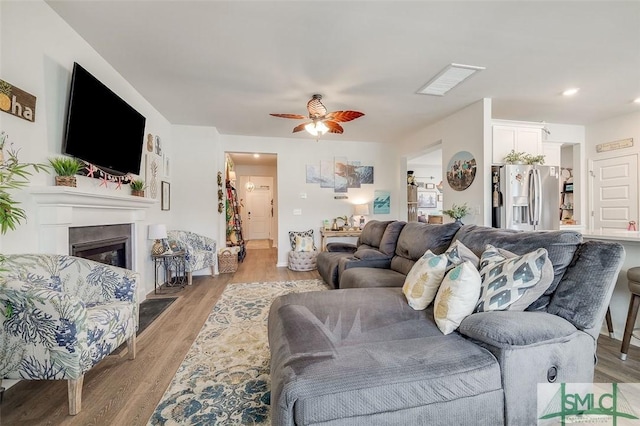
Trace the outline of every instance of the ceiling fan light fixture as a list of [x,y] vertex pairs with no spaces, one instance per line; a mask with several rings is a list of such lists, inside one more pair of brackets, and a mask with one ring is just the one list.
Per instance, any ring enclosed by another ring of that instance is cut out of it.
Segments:
[[305,125],[305,130],[312,135],[315,136],[323,135],[329,130],[327,126],[321,121],[315,121]]
[[455,87],[477,72],[485,69],[485,67],[452,63],[441,71],[424,86],[418,90],[418,94],[432,95],[437,96],[444,96],[447,92]]

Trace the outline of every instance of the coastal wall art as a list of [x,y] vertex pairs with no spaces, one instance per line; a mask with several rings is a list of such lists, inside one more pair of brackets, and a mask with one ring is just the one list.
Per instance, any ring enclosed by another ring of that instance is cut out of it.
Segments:
[[334,192],[339,193],[343,193],[347,192],[349,188],[359,188],[364,184],[374,184],[374,166],[364,165],[359,161],[350,161],[345,157],[335,157],[333,161],[327,160],[322,160],[316,164],[306,164],[306,183],[318,184],[323,188],[333,188]]

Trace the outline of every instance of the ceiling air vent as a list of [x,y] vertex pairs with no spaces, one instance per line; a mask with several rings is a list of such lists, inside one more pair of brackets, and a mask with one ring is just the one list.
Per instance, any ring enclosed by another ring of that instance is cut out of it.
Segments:
[[477,72],[486,68],[484,67],[458,64],[452,63],[444,69],[417,92],[419,94],[442,96],[450,90]]

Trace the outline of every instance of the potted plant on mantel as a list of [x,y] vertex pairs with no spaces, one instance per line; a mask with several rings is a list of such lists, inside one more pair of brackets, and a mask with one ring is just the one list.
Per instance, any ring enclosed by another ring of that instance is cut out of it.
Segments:
[[452,208],[447,210],[443,210],[443,214],[447,215],[453,219],[457,222],[461,222],[462,218],[471,213],[471,209],[466,202],[462,205],[458,206],[456,204],[452,204]]
[[76,187],[76,183],[77,183],[75,175],[82,169],[83,165],[81,162],[74,158],[70,157],[58,157],[49,159],[49,162],[53,168],[56,174],[55,181],[56,186],[63,186]]
[[144,180],[138,179],[130,181],[130,186],[132,191],[132,195],[137,196],[144,197],[144,190],[146,187]]
[[24,210],[18,206],[20,203],[14,199],[9,190],[18,189],[22,188],[28,185],[29,181],[28,177],[34,172],[48,171],[48,166],[43,164],[31,163],[20,163],[18,159],[18,151],[11,148],[7,149],[6,153],[8,158],[5,159],[3,149],[8,136],[5,132],[0,132],[0,234],[5,234],[9,229],[14,230],[19,223],[26,218],[26,214]]

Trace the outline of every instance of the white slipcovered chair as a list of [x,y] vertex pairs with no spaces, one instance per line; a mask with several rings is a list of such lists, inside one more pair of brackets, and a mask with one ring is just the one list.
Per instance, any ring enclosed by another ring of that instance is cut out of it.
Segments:
[[318,252],[315,244],[313,230],[311,229],[307,231],[290,231],[289,234],[291,249],[288,255],[288,269],[295,271],[309,271],[317,269],[317,260]]
[[81,411],[81,397],[84,374],[123,343],[127,342],[129,360],[135,358],[138,317],[138,306],[136,292],[139,276],[136,272],[82,258],[63,255],[32,254],[6,255],[0,262],[0,317],[2,332],[0,336],[0,379],[55,380],[68,380],[69,415],[74,415]]
[[180,250],[184,250],[186,263],[185,268],[187,274],[188,284],[192,285],[192,272],[207,268],[210,268],[212,277],[215,273],[215,268],[217,259],[216,248],[216,241],[211,238],[188,231],[180,230],[171,230],[167,232],[170,247],[175,250],[176,246]]

